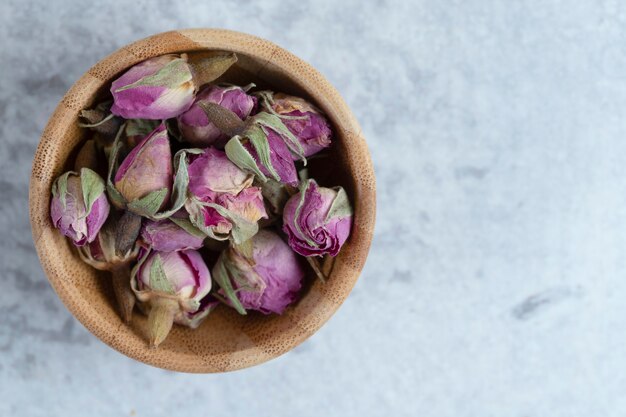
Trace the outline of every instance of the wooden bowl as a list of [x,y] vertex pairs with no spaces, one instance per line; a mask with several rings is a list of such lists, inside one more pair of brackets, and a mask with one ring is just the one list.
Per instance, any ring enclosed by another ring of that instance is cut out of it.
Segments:
[[[318,71],[294,55],[270,42],[250,35],[224,30],[195,29],[167,32],[138,41],[120,49],[96,64],[73,85],[65,95],[52,115],[43,133],[34,158],[30,186],[30,216],[34,243],[44,270],[53,288],[72,314],[90,331],[108,345],[128,356],[154,366],[177,371],[203,373],[232,371],[264,362],[289,351],[314,333],[329,319],[350,293],[365,262],[372,238],[375,219],[375,177],[369,153],[360,128],[349,109],[338,93]],[[176,326],[158,349],[150,349],[146,343],[147,325],[145,316],[136,313],[128,326],[120,319],[107,277],[81,261],[71,244],[52,226],[49,213],[51,183],[58,175],[71,168],[71,162],[86,133],[76,125],[79,111],[90,107],[105,96],[112,80],[129,67],[148,58],[168,53],[195,52],[212,50],[233,51],[240,57],[238,62],[222,80],[245,84],[249,82],[307,98],[316,103],[329,117],[336,134],[328,164],[319,172],[328,178],[329,185],[343,185],[351,198],[355,212],[351,236],[335,260],[329,279],[324,284],[310,276],[302,299],[280,316],[256,314],[242,316],[226,306],[219,306],[197,330]]]

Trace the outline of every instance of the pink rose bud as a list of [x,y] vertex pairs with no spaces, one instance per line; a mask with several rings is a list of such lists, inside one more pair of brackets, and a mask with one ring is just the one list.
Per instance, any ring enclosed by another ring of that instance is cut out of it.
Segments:
[[192,105],[197,89],[193,79],[193,72],[191,67],[187,62],[186,55],[164,55],[149,59],[132,67],[112,83],[111,90],[114,102],[111,108],[111,112],[126,119],[145,119],[160,120],[175,117],[187,110]]
[[78,246],[82,246],[88,243],[93,242],[108,216],[110,207],[105,192],[105,185],[103,179],[89,168],[82,168],[79,174],[72,172],[67,172],[56,179],[52,186],[52,197],[50,211],[53,224],[62,234],[68,237]]
[[191,155],[188,170],[189,181],[188,188],[189,197],[186,203],[186,208],[190,215],[191,222],[209,237],[219,240],[224,240],[231,238],[237,243],[245,241],[257,232],[259,219],[267,217],[260,188],[252,186],[253,176],[241,170],[229,160],[224,152],[211,147],[206,149],[200,155]]
[[308,180],[297,194],[293,195],[286,203],[283,213],[283,229],[288,237],[289,244],[293,250],[304,256],[325,255],[336,256],[342,246],[349,236],[352,219],[352,209],[346,194],[342,187],[327,188],[318,186],[314,180]]
[[246,310],[255,310],[267,314],[273,313],[282,314],[287,307],[297,299],[305,275],[305,271],[297,256],[276,233],[263,229],[243,245],[230,247],[223,251],[213,269],[213,277],[220,287],[220,293],[227,298],[228,302],[242,314],[246,314]]
[[164,252],[194,249],[198,249],[202,247],[205,236],[192,226],[187,219],[180,219],[171,217],[168,219],[153,221],[149,220],[142,226],[141,236],[144,242],[154,250]]
[[114,189],[110,194],[114,203],[118,198],[113,194],[118,194],[124,202],[128,203],[128,209],[143,215],[147,213],[155,213],[166,206],[171,192],[172,184],[172,157],[167,130],[163,122],[156,129],[142,140],[126,157],[120,165],[114,177]]
[[188,250],[172,252],[142,251],[138,265],[132,271],[131,286],[137,297],[143,303],[142,308],[147,311],[151,346],[157,346],[164,340],[171,329],[173,322],[194,328],[198,326],[205,315],[202,310],[210,307],[210,303],[203,301],[208,295],[211,289],[211,275],[204,261],[199,253],[193,250]]
[[[277,94],[273,94],[270,92],[264,92],[262,96],[266,98],[264,105],[270,111],[278,115],[289,130],[299,141],[303,149],[303,153],[304,157],[309,157],[330,146],[331,142],[332,132],[328,122],[319,109],[301,98],[287,95],[281,93]],[[294,160],[299,159],[297,155],[293,155]]]
[[280,135],[271,129],[265,129],[269,151],[269,164],[263,162],[259,155],[259,153],[251,143],[247,142],[244,146],[253,157],[259,169],[266,177],[270,177],[282,183],[288,184],[293,186],[297,186],[298,182],[297,172],[293,161],[298,158],[292,154]]
[[300,142],[277,115],[265,112],[261,112],[250,118],[240,133],[232,137],[224,147],[228,158],[240,168],[255,174],[261,181],[266,182],[269,178],[281,183],[297,186],[298,182],[298,177],[294,161],[302,159],[306,162],[304,154],[304,149]]
[[210,102],[218,104],[234,112],[241,120],[245,120],[251,113],[256,104],[256,98],[249,95],[241,87],[235,86],[209,86],[200,91],[190,109],[185,112],[178,117],[178,123],[179,129],[185,141],[195,146],[204,147],[212,145],[222,149],[230,137],[222,133],[213,123],[209,122],[208,118],[204,110],[200,106],[200,104]]

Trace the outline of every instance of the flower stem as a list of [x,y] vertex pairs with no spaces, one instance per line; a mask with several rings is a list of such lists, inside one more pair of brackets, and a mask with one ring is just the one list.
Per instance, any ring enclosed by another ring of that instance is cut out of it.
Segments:
[[122,319],[127,323],[131,322],[133,309],[136,301],[130,286],[130,267],[128,263],[123,263],[125,264],[117,265],[111,269],[113,290],[116,298]]

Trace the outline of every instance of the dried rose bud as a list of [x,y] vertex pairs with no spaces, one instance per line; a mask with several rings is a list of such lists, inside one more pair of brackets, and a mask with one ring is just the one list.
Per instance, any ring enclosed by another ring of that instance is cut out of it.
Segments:
[[[268,92],[262,92],[260,96],[264,98],[264,107],[271,112],[278,115],[289,130],[299,141],[303,149],[303,153],[304,157],[308,157],[330,146],[331,142],[332,132],[328,122],[319,109],[318,109],[310,103],[301,98],[287,95],[281,93],[275,94]],[[296,155],[293,155],[294,160],[300,158]]]
[[277,234],[264,229],[242,245],[230,247],[222,253],[213,269],[213,277],[221,288],[219,293],[226,297],[228,302],[242,314],[246,314],[246,310],[255,310],[267,314],[273,313],[282,314],[287,307],[296,300],[304,278],[305,272],[297,256]]
[[260,180],[264,182],[271,178],[279,182],[296,186],[298,181],[293,155],[297,155],[297,159],[301,159],[306,163],[303,147],[298,140],[289,130],[277,115],[265,112],[261,112],[243,122],[235,113],[226,108],[211,102],[199,103],[199,107],[204,111],[208,119],[221,131],[231,137],[225,147],[225,151],[229,159],[240,168],[256,175]]
[[51,187],[52,197],[50,211],[53,224],[62,234],[68,237],[78,246],[82,246],[89,242],[93,242],[108,216],[110,207],[105,192],[105,185],[103,179],[89,168],[81,168],[80,174],[70,171],[57,178]]
[[349,236],[352,220],[352,210],[347,196],[342,187],[327,188],[318,186],[314,180],[308,180],[297,194],[293,195],[285,205],[283,213],[283,230],[288,236],[289,244],[293,250],[304,256],[311,256],[328,254],[335,257]]
[[194,146],[204,147],[212,145],[223,149],[230,136],[223,134],[214,124],[210,122],[206,114],[200,106],[201,103],[211,102],[222,106],[234,112],[241,120],[245,120],[251,113],[256,104],[256,98],[247,94],[245,90],[237,86],[210,86],[200,91],[190,109],[185,112],[178,117],[178,126],[185,141],[190,143]]
[[193,250],[170,252],[142,251],[139,262],[132,272],[131,287],[148,312],[148,321],[150,342],[151,346],[158,346],[166,337],[171,329],[173,323],[194,327],[200,324],[200,320],[195,315],[200,312],[200,319],[207,316],[202,314],[201,308],[208,308],[211,303],[203,303],[203,299],[207,297],[211,288],[211,275],[204,261],[199,253]]
[[112,83],[111,90],[114,101],[111,112],[126,119],[148,119],[157,120],[175,117],[185,111],[192,105],[197,88],[194,82],[192,68],[187,62],[187,58],[185,54],[181,56],[175,55],[164,55],[149,59],[132,67]]
[[165,252],[194,249],[198,249],[202,247],[205,236],[192,226],[187,219],[170,217],[172,218],[155,221],[149,221],[145,222],[141,231],[141,236],[144,242],[154,250]]
[[108,189],[113,202],[119,206],[126,207],[130,210],[143,215],[147,212],[155,213],[166,206],[171,192],[172,184],[172,158],[169,140],[165,124],[161,123],[156,129],[142,140],[125,158],[115,173],[114,179],[114,189]]
[[260,188],[252,186],[253,176],[241,170],[229,160],[224,152],[211,147],[198,154],[190,155],[188,192],[189,196],[185,206],[190,215],[190,220],[194,225],[208,236],[217,240],[224,240],[231,238],[237,243],[245,241],[257,232],[259,219],[267,217]]
[[[271,129],[264,129],[266,140],[261,146],[255,147],[252,141],[248,141],[242,145],[247,150],[254,160],[259,170],[265,177],[272,178],[277,181],[297,187],[298,181],[297,172],[293,161],[296,157],[292,154],[282,138],[278,133]],[[269,160],[264,160],[263,152],[269,155]],[[263,151],[259,150],[260,147],[268,147]]]

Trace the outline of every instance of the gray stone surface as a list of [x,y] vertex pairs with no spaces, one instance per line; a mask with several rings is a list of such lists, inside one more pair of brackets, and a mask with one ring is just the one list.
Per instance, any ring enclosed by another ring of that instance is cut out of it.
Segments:
[[[4,0],[0,3],[0,305],[0,416],[296,416],[552,416],[625,416],[626,238],[626,5],[619,1],[494,0],[330,1],[139,1],[111,2]],[[27,209],[27,189],[32,157],[45,122],[67,88],[96,61],[126,43],[156,32],[185,27],[226,27],[269,38],[313,64],[338,88],[360,121],[371,148],[378,179],[379,209],[375,241],[364,274],[346,303],[323,329],[297,349],[263,366],[224,375],[184,375],[156,369],[132,361],[99,342],[70,315],[47,284],[32,246]]]

